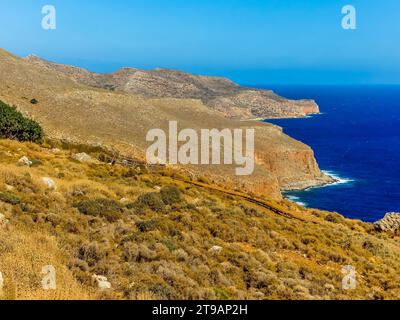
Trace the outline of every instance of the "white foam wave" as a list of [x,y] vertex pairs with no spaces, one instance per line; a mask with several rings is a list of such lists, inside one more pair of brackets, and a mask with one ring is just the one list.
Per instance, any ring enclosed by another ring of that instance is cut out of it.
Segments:
[[[304,190],[305,192],[309,191],[313,189],[320,188],[328,187],[338,185],[349,184],[355,181],[354,179],[340,177],[339,175],[332,171],[326,170],[321,170],[323,173],[331,177],[335,180],[335,182],[328,184],[320,186],[316,186],[308,188]],[[285,197],[289,200],[295,203],[304,207],[307,207],[308,205],[306,202],[302,201],[301,196],[289,195],[286,194]]]
[[290,195],[286,195],[286,198],[291,201],[294,202],[299,205],[306,207],[307,205],[307,203],[300,201],[300,198],[296,196]]
[[331,177],[336,181],[330,184],[325,185],[326,187],[331,186],[344,184],[348,184],[354,182],[354,179],[346,178],[341,177],[334,172],[333,171],[325,170],[321,170],[323,173]]

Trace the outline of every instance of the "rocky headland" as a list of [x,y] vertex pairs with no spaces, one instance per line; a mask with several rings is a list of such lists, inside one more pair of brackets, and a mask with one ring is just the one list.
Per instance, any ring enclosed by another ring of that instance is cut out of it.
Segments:
[[298,117],[319,113],[319,108],[314,100],[292,100],[281,97],[270,90],[263,90],[243,87],[226,78],[196,75],[176,70],[164,69],[144,70],[132,68],[124,68],[109,74],[99,74],[80,68],[50,62],[31,55],[25,59],[31,63],[65,76],[79,83],[94,87],[140,95],[150,98],[161,98],[198,99],[208,107],[221,113],[228,118],[243,119],[283,118]]
[[[147,146],[146,134],[150,129],[159,128],[167,131],[168,121],[172,119],[178,122],[180,129],[191,128],[198,130],[205,128],[255,128],[255,170],[251,176],[239,177],[235,175],[233,166],[194,166],[185,168],[192,174],[206,176],[217,182],[222,182],[228,187],[252,191],[272,199],[282,199],[281,191],[297,187],[307,187],[329,183],[333,180],[321,172],[310,147],[285,135],[280,128],[272,124],[242,120],[248,118],[279,115],[265,104],[256,111],[254,100],[244,100],[245,96],[263,97],[273,105],[287,116],[301,115],[305,114],[304,108],[289,108],[290,103],[305,106],[307,102],[296,102],[281,98],[268,91],[242,88],[226,79],[196,76],[170,70],[134,71],[137,69],[123,69],[113,75],[97,75],[85,70],[69,66],[50,64],[34,57],[23,59],[2,50],[0,54],[0,100],[15,106],[21,111],[41,124],[49,138],[61,140],[71,143],[98,146],[111,149],[123,155],[144,160]],[[217,102],[224,95],[231,102],[233,97],[239,97],[237,108],[241,112],[239,117],[226,116],[234,110],[224,106],[225,112],[218,111]],[[139,80],[143,77],[163,81],[164,86],[146,84]],[[308,106],[305,110],[319,111]],[[114,87],[108,86],[114,83]]]

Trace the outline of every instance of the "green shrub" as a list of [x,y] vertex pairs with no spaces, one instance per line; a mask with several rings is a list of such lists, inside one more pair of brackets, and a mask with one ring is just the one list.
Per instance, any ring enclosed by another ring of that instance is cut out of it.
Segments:
[[173,204],[182,202],[182,196],[180,191],[177,187],[173,186],[165,186],[167,187],[163,187],[160,191],[160,195],[163,202],[167,205],[171,205]]
[[139,231],[144,232],[152,231],[156,229],[158,226],[158,222],[155,220],[149,220],[145,221],[140,221],[136,223],[136,227],[137,227]]
[[340,223],[343,219],[339,214],[333,213],[329,213],[325,218],[326,221],[334,223]]
[[122,209],[119,203],[113,200],[105,199],[98,199],[94,200],[88,200],[79,202],[74,204],[73,206],[78,209],[80,213],[87,215],[104,217],[108,222],[114,222],[122,218]]
[[83,245],[79,248],[78,256],[80,260],[85,261],[89,266],[93,266],[94,265],[107,255],[107,250],[97,242],[90,242],[92,243],[87,243]]
[[39,124],[36,122],[23,116],[20,112],[15,109],[0,101],[0,137],[3,138],[13,139],[21,141],[29,141],[34,142],[41,143],[43,139],[43,131]]
[[133,243],[126,243],[124,244],[123,257],[126,262],[135,262],[137,259],[139,255],[139,248],[137,244]]
[[170,252],[172,252],[178,249],[178,247],[174,241],[168,239],[164,241],[164,245],[168,248]]
[[31,161],[32,163],[30,167],[35,167],[43,165],[43,162],[40,160],[36,159],[32,159]]
[[19,197],[13,194],[6,192],[4,193],[0,193],[0,201],[2,201],[10,204],[15,205],[19,204],[21,201]]
[[214,292],[218,298],[218,299],[225,300],[229,300],[231,298],[229,292],[228,292],[225,290],[221,288],[213,287],[215,288],[212,288]]
[[140,196],[137,201],[136,205],[139,209],[143,209],[148,208],[156,212],[160,212],[165,210],[165,205],[159,193],[152,192],[150,193],[146,193]]

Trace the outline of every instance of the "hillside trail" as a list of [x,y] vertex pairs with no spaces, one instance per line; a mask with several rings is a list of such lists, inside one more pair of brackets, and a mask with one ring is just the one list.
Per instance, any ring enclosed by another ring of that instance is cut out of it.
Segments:
[[[270,212],[288,219],[292,219],[307,223],[317,224],[321,224],[322,222],[311,216],[303,216],[301,217],[293,213],[291,213],[280,207],[276,204],[269,201],[255,198],[242,193],[230,190],[200,182],[185,179],[181,179],[176,177],[170,177],[174,180],[201,188],[210,190],[227,195],[237,197],[246,202],[262,208],[266,211]],[[125,157],[122,159],[116,157],[114,162],[125,166],[134,167],[138,165],[142,166],[146,166],[149,170],[153,172],[157,172],[161,168],[165,168],[165,166],[149,165],[144,162],[129,158]]]
[[293,219],[301,221],[316,224],[320,223],[313,219],[305,219],[298,216],[292,213],[290,213],[279,207],[275,204],[273,204],[265,200],[260,200],[246,195],[238,192],[228,190],[218,187],[203,183],[194,181],[187,180],[175,178],[173,179],[176,180],[205,189],[212,190],[223,194],[232,196],[237,197],[245,201],[268,210],[276,214],[289,219]]

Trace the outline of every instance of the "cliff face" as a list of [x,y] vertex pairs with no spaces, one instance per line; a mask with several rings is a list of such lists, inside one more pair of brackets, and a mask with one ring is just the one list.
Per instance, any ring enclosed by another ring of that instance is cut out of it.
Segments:
[[242,87],[225,78],[217,77],[200,76],[174,70],[163,69],[147,70],[142,70],[130,68],[125,68],[109,74],[101,74],[93,73],[83,69],[54,63],[43,60],[35,56],[28,56],[26,60],[48,70],[53,70],[70,78],[77,82],[94,87],[142,95],[146,97],[193,99],[199,99],[207,106],[222,113],[225,117],[240,119],[300,117],[320,112],[318,106],[313,100],[290,100],[279,96],[268,90],[259,90]]
[[[252,121],[241,121],[227,118],[219,112],[208,106],[198,99],[151,98],[96,88],[79,83],[53,69],[14,56],[4,51],[0,51],[0,100],[17,107],[22,111],[42,124],[48,137],[65,140],[76,143],[93,144],[111,147],[128,156],[144,159],[146,149],[149,145],[146,141],[146,133],[152,128],[160,128],[168,132],[168,120],[178,121],[179,129],[190,128],[197,130],[208,128],[232,128],[255,128],[255,143],[256,155],[255,172],[250,176],[238,177],[234,174],[236,166],[215,165],[184,167],[199,176],[208,176],[233,188],[239,186],[273,199],[282,199],[280,190],[295,186],[321,184],[331,180],[320,172],[312,151],[309,147],[285,135],[279,127],[269,124]],[[32,98],[38,100],[37,104],[29,103]],[[213,78],[210,81],[220,84],[219,80]]]

